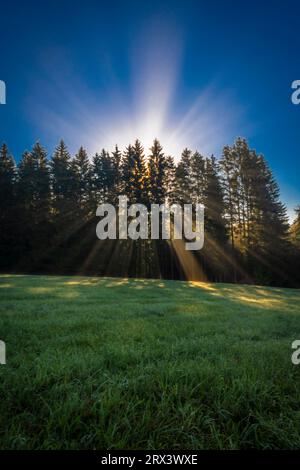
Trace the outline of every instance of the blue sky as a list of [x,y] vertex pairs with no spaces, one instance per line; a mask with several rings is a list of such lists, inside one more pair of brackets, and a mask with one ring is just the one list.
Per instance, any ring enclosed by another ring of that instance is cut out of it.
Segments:
[[111,148],[115,142],[122,147],[135,137],[140,137],[147,149],[153,137],[159,137],[167,152],[178,158],[183,145],[207,154],[214,153],[219,157],[223,145],[231,144],[238,135],[246,137],[254,149],[265,155],[281,187],[282,198],[291,213],[294,206],[300,203],[300,107],[291,103],[291,82],[300,78],[300,4],[295,1],[250,2],[233,0],[208,2],[186,0],[182,1],[74,1],[14,2],[1,3],[0,56],[0,79],[7,83],[7,104],[0,106],[0,139],[7,142],[16,159],[38,139],[51,151],[62,136],[73,153],[82,143],[91,154],[103,147]]

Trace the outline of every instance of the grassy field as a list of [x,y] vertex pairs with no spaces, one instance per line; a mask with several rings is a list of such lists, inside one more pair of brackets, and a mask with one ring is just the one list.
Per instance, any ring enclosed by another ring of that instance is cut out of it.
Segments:
[[125,279],[0,275],[0,339],[7,343],[7,365],[0,365],[0,449],[177,449],[300,448],[300,367],[291,363],[291,342],[300,338],[300,292],[296,290],[248,286]]

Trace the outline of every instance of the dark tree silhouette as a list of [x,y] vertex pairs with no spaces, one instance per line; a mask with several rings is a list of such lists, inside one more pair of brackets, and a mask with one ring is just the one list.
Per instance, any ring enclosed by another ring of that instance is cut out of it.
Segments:
[[167,163],[163,151],[162,147],[157,139],[155,139],[151,148],[150,149],[150,153],[148,159],[148,195],[150,203],[156,203],[160,204],[164,203],[166,196],[167,190],[166,179],[166,175]]
[[16,189],[16,182],[17,174],[14,160],[8,149],[7,145],[3,144],[0,149],[0,228],[0,256],[3,266],[9,266],[15,256],[15,251],[18,250],[17,245],[19,244],[18,235],[18,219]]
[[193,254],[190,263],[198,263],[205,278],[214,281],[252,282],[294,286],[300,283],[298,269],[300,258],[300,212],[298,208],[296,221],[289,227],[285,207],[280,200],[279,188],[265,158],[250,149],[245,139],[238,138],[232,146],[225,146],[219,162],[213,157],[208,158],[187,148],[183,152],[177,166],[171,156],[165,156],[160,142],[155,139],[146,159],[141,142],[137,140],[122,153],[117,146],[111,153],[104,149],[90,158],[82,146],[72,159],[63,140],[59,142],[50,160],[41,144],[37,142],[30,152],[25,151],[17,167],[5,144],[0,149],[0,267],[1,271],[72,273],[161,277],[180,279],[187,277],[182,265],[182,258],[171,241],[157,240],[98,240],[95,234],[97,206],[104,201],[116,204],[119,195],[126,194],[130,203],[143,203],[149,208],[152,203],[203,203],[205,208],[205,243],[203,249]]

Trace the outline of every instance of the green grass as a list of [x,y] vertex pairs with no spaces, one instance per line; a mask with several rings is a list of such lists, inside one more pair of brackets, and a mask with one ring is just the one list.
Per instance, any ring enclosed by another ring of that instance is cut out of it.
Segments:
[[7,365],[0,365],[0,449],[173,449],[300,448],[300,367],[291,363],[291,341],[300,338],[300,292],[296,290],[223,284],[199,284],[183,282],[97,278],[0,275],[0,339],[7,343]]

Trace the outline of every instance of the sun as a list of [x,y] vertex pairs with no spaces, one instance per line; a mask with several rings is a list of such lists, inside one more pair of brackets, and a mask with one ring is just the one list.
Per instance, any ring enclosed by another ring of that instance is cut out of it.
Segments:
[[[70,82],[69,78],[74,67],[65,60],[63,67],[52,62],[51,68],[47,68],[47,77],[45,81],[34,82],[35,94],[43,89],[43,96],[31,97],[31,103],[40,103],[35,107],[31,106],[33,119],[39,119],[36,123],[40,136],[43,125],[45,135],[51,135],[53,146],[63,137],[72,152],[76,152],[83,145],[91,156],[104,149],[112,151],[116,144],[123,150],[137,139],[141,141],[147,155],[155,137],[159,140],[166,155],[172,155],[177,162],[185,146],[206,155],[218,153],[226,143],[234,140],[237,135],[246,135],[243,131],[243,112],[229,91],[223,89],[217,81],[203,85],[199,79],[199,89],[187,90],[184,85],[184,75],[181,62],[182,46],[174,43],[174,34],[167,39],[156,34],[157,40],[153,42],[153,37],[140,41],[136,50],[131,51],[129,55],[132,66],[124,84],[116,71],[110,70],[106,83],[89,89],[83,77],[76,75],[76,80]],[[63,97],[63,103],[54,97]],[[64,74],[60,71],[68,69]]]

